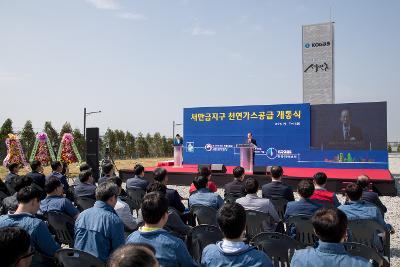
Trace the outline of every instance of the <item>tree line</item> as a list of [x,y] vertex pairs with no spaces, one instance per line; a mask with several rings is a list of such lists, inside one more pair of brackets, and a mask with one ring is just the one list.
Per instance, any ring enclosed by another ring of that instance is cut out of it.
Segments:
[[[148,157],[172,157],[173,153],[172,138],[168,138],[157,132],[153,135],[140,133],[136,136],[128,131],[114,130],[108,128],[104,135],[100,137],[99,143],[100,155],[101,159],[108,150],[113,159],[128,159]],[[0,129],[0,160],[4,159],[7,153],[5,141],[9,133],[16,133],[19,137],[26,157],[29,159],[31,153],[34,145],[37,132],[35,132],[31,120],[27,121],[21,131],[17,132],[13,129],[13,121],[9,118],[5,120]],[[70,133],[74,136],[74,140],[83,160],[85,157],[85,142],[83,133],[78,128],[72,129],[70,122],[65,122],[59,132],[53,127],[51,121],[46,121],[43,128],[43,132],[47,134],[55,152],[57,151],[64,133]]]

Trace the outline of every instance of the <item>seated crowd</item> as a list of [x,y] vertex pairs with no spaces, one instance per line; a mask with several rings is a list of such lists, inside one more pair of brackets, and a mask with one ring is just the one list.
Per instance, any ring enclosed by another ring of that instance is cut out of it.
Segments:
[[[168,187],[168,172],[162,168],[155,168],[151,183],[145,176],[145,168],[138,163],[134,168],[134,177],[127,179],[124,189],[122,179],[114,175],[114,167],[109,161],[102,165],[102,175],[96,183],[89,165],[81,164],[79,175],[70,187],[68,180],[68,170],[59,162],[51,162],[52,173],[47,176],[43,175],[43,168],[37,160],[31,163],[32,171],[23,177],[18,175],[20,166],[11,163],[4,184],[0,179],[0,191],[5,197],[0,198],[0,252],[0,262],[5,266],[52,266],[56,252],[61,246],[46,220],[51,211],[63,213],[75,221],[74,229],[73,248],[89,253],[110,267],[125,266],[270,266],[275,266],[268,254],[252,245],[246,233],[246,211],[256,211],[270,218],[263,226],[263,232],[280,232],[296,238],[296,227],[287,223],[295,216],[308,216],[318,240],[313,248],[297,250],[292,257],[290,266],[373,266],[367,259],[350,255],[342,242],[351,241],[351,232],[348,228],[348,221],[360,219],[372,220],[379,224],[389,233],[394,233],[393,227],[385,222],[384,214],[387,210],[375,192],[371,191],[369,179],[364,175],[359,177],[356,183],[349,183],[345,188],[346,203],[340,203],[335,193],[327,190],[327,175],[319,171],[310,179],[300,180],[296,188],[300,199],[295,200],[293,189],[282,181],[283,169],[279,166],[270,167],[272,181],[261,186],[261,198],[258,194],[260,188],[259,180],[251,177],[247,178],[243,167],[234,167],[232,181],[224,185],[223,199],[217,191],[217,185],[211,180],[212,174],[208,168],[201,168],[190,187],[187,207],[178,191]],[[192,229],[195,225],[191,211],[195,206],[206,207],[215,211],[216,224],[223,238],[216,243],[208,244],[201,252],[200,259],[195,259],[188,246]],[[140,190],[144,193],[137,213],[129,194],[133,190]],[[287,203],[284,214],[280,216],[274,203],[275,199],[284,199]],[[82,210],[76,203],[81,198],[91,198],[94,204],[90,207]]]

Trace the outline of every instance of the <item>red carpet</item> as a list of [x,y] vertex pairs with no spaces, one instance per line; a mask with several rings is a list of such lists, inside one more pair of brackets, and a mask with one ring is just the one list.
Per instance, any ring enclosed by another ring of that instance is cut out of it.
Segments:
[[[344,179],[355,179],[360,175],[364,174],[368,176],[373,180],[387,181],[391,181],[392,177],[390,171],[386,169],[341,169],[319,168],[303,168],[283,167],[284,171],[284,176],[297,177],[311,177],[317,172],[321,171],[326,173],[329,178]],[[175,168],[172,166],[163,166],[168,172],[175,173],[197,173],[197,165],[189,165],[183,165],[183,168]],[[227,174],[232,174],[234,166],[226,166],[227,170]],[[148,167],[145,171],[151,171],[158,167]]]

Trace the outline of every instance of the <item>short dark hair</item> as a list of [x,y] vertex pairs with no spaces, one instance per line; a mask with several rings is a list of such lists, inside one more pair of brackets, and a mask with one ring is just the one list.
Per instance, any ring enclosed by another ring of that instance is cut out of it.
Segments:
[[113,177],[107,180],[107,181],[111,182],[115,184],[119,187],[122,187],[122,183],[123,183],[122,179],[119,177]]
[[[153,267],[157,262],[155,255],[155,251],[153,247],[147,244],[138,243],[132,244],[134,243],[130,243],[121,246],[116,250],[111,255],[107,265],[109,267],[129,267],[133,266],[148,267]],[[152,253],[151,255],[149,251]]]
[[272,166],[270,172],[271,172],[271,176],[276,179],[282,177],[283,174],[283,170],[281,166]]
[[36,198],[39,202],[41,198],[41,193],[38,189],[34,188],[31,186],[26,186],[28,187],[24,187],[17,192],[17,199],[18,203],[28,203],[32,200]]
[[167,170],[163,168],[157,168],[153,171],[154,179],[155,180],[159,182],[160,182],[164,181],[166,176],[167,176]]
[[202,176],[200,175],[194,178],[193,183],[196,189],[198,190],[202,188],[206,188],[208,183],[208,178],[206,176]]
[[60,180],[55,176],[52,176],[48,178],[45,183],[44,189],[47,194],[54,192],[58,187],[63,186]]
[[355,183],[351,183],[347,185],[345,190],[346,194],[349,198],[352,201],[356,201],[360,199],[362,195],[363,189],[361,186]]
[[203,176],[207,178],[211,175],[211,171],[209,167],[205,166],[201,167],[199,171],[199,175]]
[[154,192],[160,192],[164,194],[166,194],[167,188],[165,185],[159,182],[155,182],[151,184],[147,187],[147,193]]
[[240,166],[238,166],[233,169],[233,174],[235,178],[239,178],[242,177],[242,176],[245,172],[244,168]]
[[316,172],[318,173],[314,174],[313,179],[317,185],[322,185],[326,184],[327,180],[327,175],[323,172]]
[[113,164],[111,163],[106,163],[102,166],[102,170],[104,174],[107,174],[111,172],[113,168]]
[[251,177],[247,179],[246,178],[245,185],[245,190],[247,194],[253,194],[257,193],[259,186],[259,184],[257,180]]
[[5,267],[13,266],[17,263],[18,259],[19,259],[28,253],[31,245],[30,235],[24,229],[17,227],[5,227],[0,229],[0,250],[2,254],[1,259],[2,266],[7,266]]
[[15,192],[17,192],[23,188],[31,185],[33,181],[32,178],[31,178],[27,176],[17,176],[14,181],[14,188]]
[[8,168],[10,172],[13,172],[15,168],[19,167],[19,163],[12,163],[8,165]]
[[82,182],[83,183],[88,181],[90,176],[92,176],[92,174],[91,170],[86,170],[81,172],[80,171],[79,178],[80,182]]
[[58,167],[62,167],[62,165],[60,161],[54,161],[52,162],[51,163],[51,169],[54,171],[56,171]]
[[102,183],[97,187],[95,192],[96,200],[99,200],[105,202],[107,201],[114,196],[118,197],[119,191],[118,187],[115,183],[107,181]]
[[312,218],[312,222],[315,232],[321,241],[325,242],[334,243],[339,243],[345,234],[346,232],[348,221],[347,217],[344,212],[336,208],[324,208],[317,210],[314,214]]
[[149,224],[157,224],[168,210],[168,204],[169,206],[168,200],[165,196],[165,195],[159,192],[149,192],[151,193],[147,193],[144,197],[141,206],[143,221]]
[[145,170],[143,166],[140,164],[136,164],[134,167],[134,175],[138,176],[139,175]]
[[31,166],[31,170],[33,171],[37,171],[38,168],[42,165],[40,161],[36,160],[33,160],[30,165]]
[[304,198],[308,198],[312,196],[314,192],[315,188],[313,183],[308,179],[303,179],[305,180],[301,180],[298,185],[298,192],[300,196]]
[[233,203],[227,203],[222,206],[218,211],[217,216],[217,220],[219,227],[226,238],[233,239],[239,238],[243,232],[245,228],[246,224],[246,213],[244,207],[234,201]]
[[369,185],[369,177],[366,175],[362,175],[358,177],[357,180],[357,184],[363,188],[363,189],[368,187]]
[[85,163],[84,163],[82,164],[81,164],[79,168],[80,172],[87,170],[90,170],[91,168],[89,164]]

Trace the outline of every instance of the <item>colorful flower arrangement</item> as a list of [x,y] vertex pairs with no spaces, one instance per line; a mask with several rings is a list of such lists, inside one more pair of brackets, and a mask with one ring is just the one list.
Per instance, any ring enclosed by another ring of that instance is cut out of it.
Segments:
[[74,142],[74,138],[72,134],[70,133],[65,133],[62,138],[60,146],[58,152],[57,160],[58,158],[58,160],[67,164],[75,163],[79,163],[81,162],[81,158],[77,148]]
[[7,155],[5,159],[3,161],[3,165],[6,166],[13,163],[24,164],[22,165],[27,166],[28,164],[25,158],[25,157],[21,143],[18,137],[14,134],[9,133],[11,134],[8,134],[8,137],[5,142],[7,147]]
[[41,162],[42,166],[46,166],[50,164],[52,162],[50,161],[55,161],[55,157],[50,140],[47,135],[47,134],[42,132],[37,134],[36,137],[35,143],[31,153],[30,161],[37,160]]

